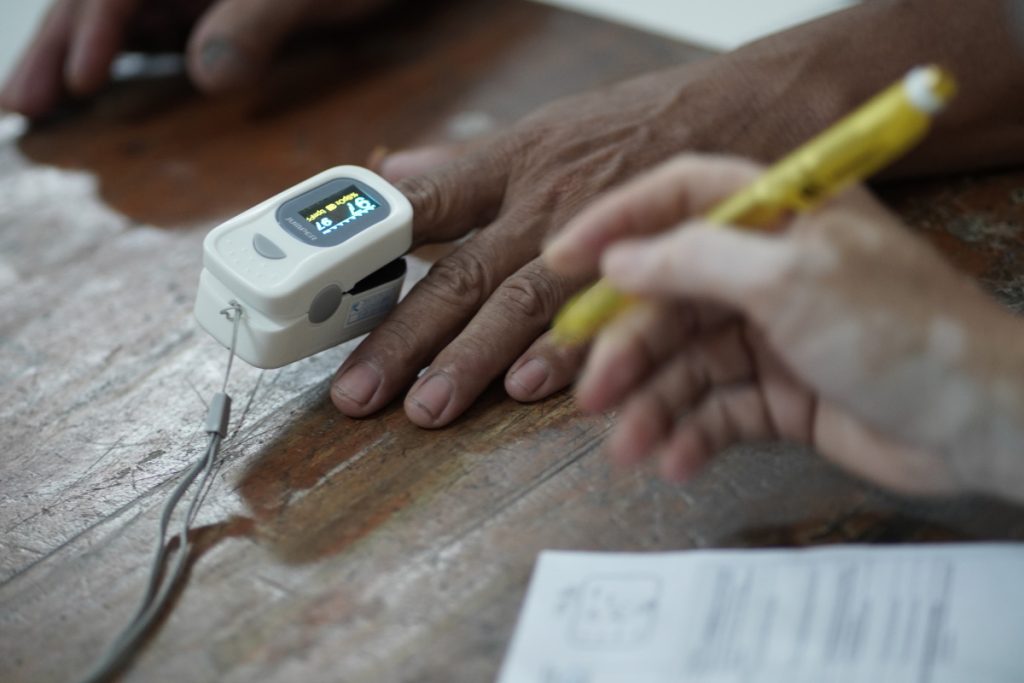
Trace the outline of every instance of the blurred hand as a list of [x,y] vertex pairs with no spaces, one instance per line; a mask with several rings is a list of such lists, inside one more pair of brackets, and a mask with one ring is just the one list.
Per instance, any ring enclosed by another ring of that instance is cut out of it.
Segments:
[[813,214],[799,217],[780,235],[711,226],[692,219],[754,178],[759,170],[751,164],[725,158],[685,156],[669,162],[593,204],[570,223],[544,253],[545,262],[564,278],[602,273],[622,289],[651,299],[614,321],[595,341],[577,391],[580,404],[590,411],[622,410],[608,446],[613,459],[625,463],[655,457],[665,477],[681,481],[693,475],[716,453],[736,442],[760,439],[787,439],[804,443],[856,474],[901,491],[931,493],[978,489],[1024,499],[1024,352],[1020,351],[1021,324],[982,293],[971,280],[955,271],[927,244],[912,235],[863,189],[853,189]]
[[189,75],[198,87],[211,93],[249,82],[262,73],[284,40],[301,27],[331,25],[354,19],[387,1],[383,0],[56,0],[20,61],[0,93],[0,107],[32,117],[42,116],[52,110],[65,95],[83,96],[93,94],[107,82],[112,61],[123,50],[155,51],[186,50]]

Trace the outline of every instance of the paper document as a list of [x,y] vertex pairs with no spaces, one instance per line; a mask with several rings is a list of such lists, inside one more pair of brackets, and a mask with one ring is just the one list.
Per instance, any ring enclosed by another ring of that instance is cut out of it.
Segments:
[[1019,683],[1024,680],[1024,544],[952,544],[893,546],[848,546],[803,550],[736,550],[638,554],[544,551],[539,558],[498,683]]

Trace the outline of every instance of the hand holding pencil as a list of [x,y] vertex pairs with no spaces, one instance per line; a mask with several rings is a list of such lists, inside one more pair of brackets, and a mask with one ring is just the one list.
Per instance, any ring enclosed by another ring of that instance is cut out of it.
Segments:
[[599,265],[609,291],[623,293],[633,304],[599,331],[576,391],[581,407],[592,412],[618,408],[618,420],[606,446],[617,463],[635,463],[652,457],[665,477],[682,481],[694,475],[717,453],[738,442],[779,438],[806,443],[848,470],[889,487],[910,492],[982,491],[1022,499],[1024,462],[1018,451],[1024,440],[1024,353],[1005,340],[1024,338],[1023,323],[993,301],[860,187],[849,188],[812,212],[775,219],[783,229],[769,233],[734,229],[696,218],[766,175],[762,169],[743,160],[687,155],[667,163],[603,198],[573,220],[545,252],[544,259],[555,272],[578,274]]
[[[706,220],[716,224],[760,228],[769,228],[782,217],[812,208],[849,185],[866,179],[902,156],[922,139],[928,131],[932,117],[944,109],[957,90],[953,78],[938,66],[917,68],[824,132],[796,150],[741,189],[707,210]],[[584,342],[629,304],[629,299],[619,294],[606,282],[599,282],[566,305],[554,322],[553,331],[565,344]],[[549,259],[558,259],[558,249],[548,249]],[[563,272],[568,272],[569,266],[563,266]]]

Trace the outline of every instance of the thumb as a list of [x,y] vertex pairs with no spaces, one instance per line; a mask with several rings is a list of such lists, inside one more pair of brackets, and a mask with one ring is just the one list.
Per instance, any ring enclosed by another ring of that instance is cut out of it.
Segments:
[[288,2],[277,0],[221,0],[212,5],[201,17],[189,40],[187,51],[188,70],[195,84],[206,92],[218,92],[250,82],[264,71],[282,43],[298,26],[307,15],[309,0],[292,0]]
[[752,314],[751,307],[761,294],[775,289],[786,280],[795,262],[795,254],[790,241],[783,236],[772,236],[702,222],[685,224],[668,233],[653,238],[622,241],[611,246],[603,255],[601,265],[604,275],[624,291],[642,294],[692,297],[715,300]]
[[560,233],[546,246],[543,256],[546,263],[551,269],[564,275],[593,276],[597,269],[600,255],[610,244],[623,239],[661,232],[682,221],[702,213],[722,199],[753,180],[759,173],[759,166],[740,158],[705,155],[683,154],[645,173],[598,199],[570,221]]

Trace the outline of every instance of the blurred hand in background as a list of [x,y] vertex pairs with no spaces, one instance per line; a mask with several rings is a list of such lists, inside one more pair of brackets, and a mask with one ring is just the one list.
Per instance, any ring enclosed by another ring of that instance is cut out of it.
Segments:
[[360,19],[389,0],[55,0],[35,36],[0,92],[0,107],[35,118],[49,113],[64,97],[93,95],[108,82],[112,62],[121,51],[184,51],[190,79],[199,89],[213,93],[250,83],[262,74],[284,41],[300,29],[338,25]]
[[622,464],[655,457],[665,478],[685,481],[728,445],[751,440],[782,439],[804,443],[854,473],[897,490],[922,493],[987,492],[1024,500],[1024,324],[986,295],[860,187],[848,191],[818,211],[798,217],[781,233],[770,234],[704,224],[695,218],[755,178],[759,168],[741,160],[690,155],[672,160],[598,201],[572,221],[545,251],[544,259],[553,271],[567,277],[600,271],[622,290],[644,296],[645,303],[619,317],[596,338],[577,389],[580,403],[587,411],[621,410],[607,449]]

